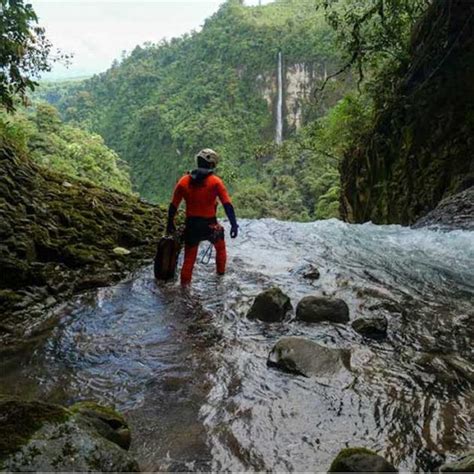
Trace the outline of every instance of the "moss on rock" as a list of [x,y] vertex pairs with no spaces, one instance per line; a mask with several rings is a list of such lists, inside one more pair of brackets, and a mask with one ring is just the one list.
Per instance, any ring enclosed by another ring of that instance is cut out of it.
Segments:
[[45,404],[33,401],[26,402],[15,400],[0,399],[0,462],[7,456],[17,451],[28,442],[32,435],[42,427],[44,423],[61,423],[67,420],[71,413],[63,407],[56,405]]
[[126,451],[130,444],[130,431],[123,417],[113,410],[90,402],[76,404],[70,409],[55,405],[39,402],[10,399],[0,399],[0,470],[13,471],[37,471],[44,472],[57,471],[88,472],[92,471],[107,472],[135,472],[139,470],[138,464]]

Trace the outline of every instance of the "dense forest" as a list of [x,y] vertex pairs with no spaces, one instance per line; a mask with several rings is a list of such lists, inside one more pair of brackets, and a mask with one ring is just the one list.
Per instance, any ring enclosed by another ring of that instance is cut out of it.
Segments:
[[282,148],[273,146],[275,125],[271,107],[263,96],[275,94],[270,81],[276,74],[278,51],[282,51],[285,64],[307,64],[328,74],[337,71],[343,58],[336,44],[334,31],[326,21],[324,9],[317,8],[321,1],[277,2],[266,6],[249,8],[233,1],[226,2],[216,14],[206,21],[202,31],[154,45],[139,46],[128,56],[117,62],[106,72],[83,82],[44,86],[38,95],[57,106],[65,120],[102,135],[106,143],[130,164],[133,187],[145,198],[155,202],[166,202],[178,177],[193,166],[193,155],[203,146],[213,147],[224,157],[219,172],[229,183],[241,215],[252,217],[269,216],[298,219],[337,216],[338,189],[337,152],[340,118],[346,117],[352,107],[359,109],[359,98],[350,97],[326,114],[350,88],[348,76],[332,81],[322,96],[304,102],[302,109],[304,127],[296,133],[295,128],[285,123],[285,136],[289,139]]

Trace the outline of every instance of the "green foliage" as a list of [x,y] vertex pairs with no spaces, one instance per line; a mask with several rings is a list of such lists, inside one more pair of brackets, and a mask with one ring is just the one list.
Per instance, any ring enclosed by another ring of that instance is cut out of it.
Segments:
[[33,160],[42,165],[81,179],[85,179],[99,185],[112,188],[127,193],[131,193],[131,186],[127,166],[114,151],[106,147],[102,137],[62,122],[58,112],[54,107],[48,104],[38,104],[34,114],[29,115],[19,112],[12,116],[5,114],[0,114],[0,137],[16,144],[17,149],[29,154]]
[[367,78],[369,88],[376,88],[372,92],[372,96],[376,98],[380,95],[382,90],[388,90],[392,89],[398,76],[394,73],[402,64],[406,64],[409,59],[409,44],[413,27],[429,6],[432,0],[363,0],[323,0],[327,20],[337,34],[338,43],[346,56],[346,63],[340,71],[345,71],[350,68],[356,68],[359,78],[359,86]]
[[46,38],[44,29],[37,26],[38,19],[31,5],[25,3],[21,0],[0,0],[0,104],[10,112],[16,108],[16,97],[25,100],[28,89],[33,90],[36,84],[33,79],[41,72],[49,70],[48,58],[51,51],[52,45]]
[[256,155],[264,162],[258,170],[255,178],[239,182],[238,190],[233,196],[239,212],[249,217],[274,217],[279,219],[302,220],[326,219],[339,216],[339,195],[340,191],[338,166],[345,152],[369,127],[372,107],[370,102],[362,95],[350,94],[343,99],[324,117],[302,128],[295,137],[284,142],[280,148],[270,144],[265,147],[260,147]]

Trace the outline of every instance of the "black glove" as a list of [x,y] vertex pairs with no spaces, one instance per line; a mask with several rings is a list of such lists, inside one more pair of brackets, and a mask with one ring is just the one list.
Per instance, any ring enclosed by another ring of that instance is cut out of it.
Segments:
[[224,206],[225,211],[231,225],[231,229],[230,234],[231,238],[236,238],[238,234],[238,227],[234,209],[231,203],[226,203]]
[[167,234],[172,234],[176,232],[176,228],[174,222],[174,218],[177,211],[177,208],[172,204],[170,204],[168,211],[168,220],[166,230]]
[[167,235],[168,234],[174,234],[176,232],[176,228],[174,223],[172,222],[168,222],[166,230]]

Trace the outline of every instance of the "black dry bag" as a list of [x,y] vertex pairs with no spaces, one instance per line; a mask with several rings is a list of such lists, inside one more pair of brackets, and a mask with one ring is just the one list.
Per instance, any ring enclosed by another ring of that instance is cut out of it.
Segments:
[[154,261],[154,274],[156,279],[161,280],[169,280],[174,278],[181,246],[179,239],[177,237],[169,236],[163,236],[158,243],[156,255]]

